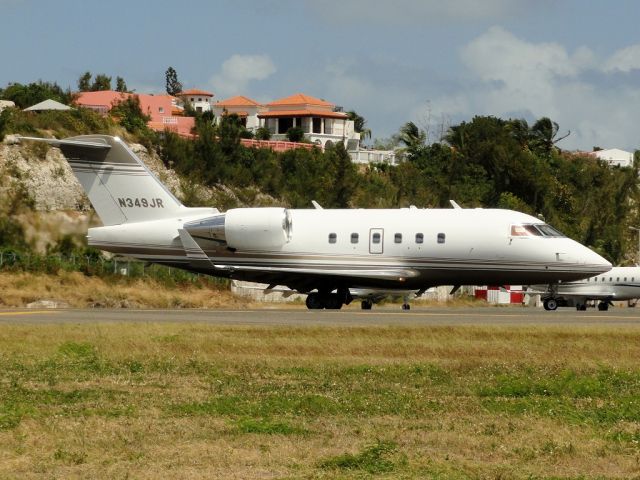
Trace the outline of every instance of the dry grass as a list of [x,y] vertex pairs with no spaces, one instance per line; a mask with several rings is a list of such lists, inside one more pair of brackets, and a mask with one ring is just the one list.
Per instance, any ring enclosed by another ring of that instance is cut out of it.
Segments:
[[148,278],[135,280],[124,278],[115,278],[108,281],[98,277],[90,277],[78,272],[70,272],[60,271],[57,275],[35,274],[26,272],[0,273],[0,306],[15,307],[23,307],[29,303],[40,300],[53,300],[66,303],[73,307],[146,308],[215,308],[223,306],[229,308],[246,306],[247,302],[231,294],[228,290],[203,288],[197,285],[180,287],[164,285]]
[[0,478],[471,478],[640,478],[640,334],[637,329],[530,327],[226,327],[195,324],[3,325],[0,345]]

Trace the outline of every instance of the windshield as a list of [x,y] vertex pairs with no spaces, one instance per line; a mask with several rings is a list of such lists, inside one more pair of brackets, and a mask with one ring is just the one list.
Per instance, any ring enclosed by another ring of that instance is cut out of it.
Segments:
[[566,237],[563,234],[554,228],[547,224],[516,224],[511,226],[510,235],[516,237],[541,237],[539,236],[548,237]]

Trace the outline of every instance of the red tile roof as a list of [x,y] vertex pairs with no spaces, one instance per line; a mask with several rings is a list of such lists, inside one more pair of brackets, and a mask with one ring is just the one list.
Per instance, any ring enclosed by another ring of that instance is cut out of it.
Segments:
[[178,94],[179,96],[190,95],[196,95],[213,97],[215,95],[214,94],[203,90],[197,89],[187,89],[189,90],[184,90]]
[[309,109],[302,109],[298,110],[280,110],[265,112],[258,114],[258,117],[263,118],[286,117],[310,117],[308,116],[329,118],[346,119],[347,115],[343,112],[335,112],[327,110]]
[[267,104],[268,107],[275,106],[309,105],[316,106],[330,107],[334,107],[334,104],[305,94],[299,93],[293,95],[273,101]]
[[231,97],[227,99],[216,102],[215,106],[260,106],[260,104],[254,100],[242,95]]

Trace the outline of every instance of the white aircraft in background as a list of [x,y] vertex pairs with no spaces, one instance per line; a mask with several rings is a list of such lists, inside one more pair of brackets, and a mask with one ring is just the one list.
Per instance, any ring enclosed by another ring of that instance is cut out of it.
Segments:
[[575,306],[577,310],[587,310],[587,301],[594,300],[599,301],[598,306],[599,311],[606,311],[612,301],[620,301],[631,300],[640,298],[640,267],[614,267],[606,273],[580,280],[560,283],[550,291],[547,285],[530,285],[527,289],[527,293],[540,293],[545,310],[556,310],[558,306]]
[[338,309],[352,300],[351,289],[422,291],[437,285],[514,284],[550,284],[581,279],[608,271],[612,265],[593,251],[566,237],[537,218],[516,211],[487,209],[326,209],[238,208],[222,213],[215,208],[189,208],[182,205],[155,177],[120,138],[103,135],[85,135],[62,140],[27,138],[21,140],[42,141],[61,149],[104,225],[88,230],[88,244],[106,251],[209,275],[269,284],[273,288],[280,285],[307,294],[306,304],[309,309]]

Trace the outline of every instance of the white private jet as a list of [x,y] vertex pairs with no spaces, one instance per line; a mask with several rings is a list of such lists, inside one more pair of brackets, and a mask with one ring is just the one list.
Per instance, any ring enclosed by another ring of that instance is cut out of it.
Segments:
[[478,209],[326,209],[236,208],[223,213],[214,208],[190,208],[183,206],[149,170],[120,138],[103,135],[84,135],[61,140],[22,137],[22,140],[42,141],[61,149],[104,225],[88,231],[88,245],[114,253],[215,276],[285,286],[307,295],[306,304],[309,309],[338,309],[352,300],[351,289],[364,288],[379,290],[422,291],[436,285],[497,284],[550,284],[581,279],[608,271],[612,265],[593,251],[566,237],[537,218],[510,210]]
[[556,310],[558,306],[575,306],[577,310],[586,310],[588,301],[593,300],[599,301],[598,306],[599,311],[606,311],[613,301],[620,301],[631,300],[640,298],[640,267],[614,267],[606,273],[580,280],[557,284],[550,287],[546,285],[532,285],[527,288],[527,293],[540,293],[543,301],[543,305],[546,310]]

